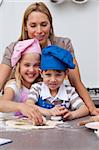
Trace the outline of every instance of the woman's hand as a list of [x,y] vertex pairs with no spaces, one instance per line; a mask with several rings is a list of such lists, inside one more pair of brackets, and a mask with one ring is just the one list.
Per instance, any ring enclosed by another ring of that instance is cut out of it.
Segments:
[[96,108],[96,107],[91,111],[90,112],[91,115],[97,115],[95,116],[99,115],[99,108]]

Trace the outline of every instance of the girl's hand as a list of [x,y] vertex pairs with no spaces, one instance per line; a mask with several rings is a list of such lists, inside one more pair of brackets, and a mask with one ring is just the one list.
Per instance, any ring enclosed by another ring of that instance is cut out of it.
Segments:
[[19,110],[23,115],[28,117],[29,119],[33,121],[35,125],[42,125],[43,123],[43,118],[37,107],[34,105],[28,105],[24,103],[20,103],[19,106]]

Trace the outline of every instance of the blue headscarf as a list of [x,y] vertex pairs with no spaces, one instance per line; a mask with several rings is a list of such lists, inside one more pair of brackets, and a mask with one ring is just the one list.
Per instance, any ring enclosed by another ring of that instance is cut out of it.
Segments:
[[54,45],[51,45],[47,47],[42,49],[41,61],[41,65],[40,66],[41,70],[62,70],[64,71],[69,68],[72,69],[76,68],[75,67],[75,64],[73,62],[73,58],[70,52],[69,51],[62,48],[58,46]]

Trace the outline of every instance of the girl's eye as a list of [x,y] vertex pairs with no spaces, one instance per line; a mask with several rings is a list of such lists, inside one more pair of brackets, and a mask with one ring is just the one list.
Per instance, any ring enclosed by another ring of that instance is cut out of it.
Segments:
[[35,68],[40,66],[40,64],[34,64],[33,67],[35,67]]
[[29,64],[24,64],[25,67],[29,67],[31,65]]

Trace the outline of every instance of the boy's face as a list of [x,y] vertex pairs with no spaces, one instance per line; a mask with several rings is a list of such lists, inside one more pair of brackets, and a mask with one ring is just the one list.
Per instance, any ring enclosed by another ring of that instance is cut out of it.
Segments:
[[42,74],[43,81],[48,87],[51,91],[57,90],[63,82],[66,75],[66,72],[62,71],[49,70],[47,71],[42,71],[41,76]]

